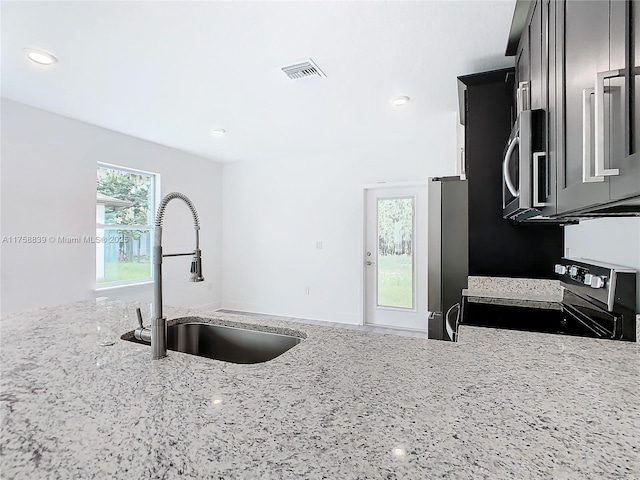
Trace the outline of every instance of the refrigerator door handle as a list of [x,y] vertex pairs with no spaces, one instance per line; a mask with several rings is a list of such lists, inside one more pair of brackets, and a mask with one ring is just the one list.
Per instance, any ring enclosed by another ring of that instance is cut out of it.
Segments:
[[452,325],[450,318],[451,314],[454,310],[459,311],[460,307],[460,303],[456,303],[450,307],[445,316],[445,324],[447,332],[451,341],[456,342],[457,340],[457,321]]

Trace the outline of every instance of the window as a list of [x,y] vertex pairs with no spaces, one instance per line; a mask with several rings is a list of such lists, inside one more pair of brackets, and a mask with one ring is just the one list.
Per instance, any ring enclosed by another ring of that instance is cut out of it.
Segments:
[[378,198],[377,213],[378,217],[377,221],[378,229],[377,305],[385,307],[407,308],[414,309],[414,261],[413,245],[415,218],[415,198]]
[[135,284],[152,280],[152,253],[156,191],[158,175],[105,164],[98,164],[97,173],[96,242],[96,283],[98,288],[103,287]]

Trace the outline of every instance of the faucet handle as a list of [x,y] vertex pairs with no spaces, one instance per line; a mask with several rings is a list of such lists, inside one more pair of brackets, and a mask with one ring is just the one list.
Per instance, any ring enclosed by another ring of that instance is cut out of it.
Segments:
[[140,328],[144,328],[143,323],[143,319],[141,311],[140,307],[136,308],[136,311],[138,322]]
[[143,327],[143,320],[141,310],[140,308],[136,308],[136,312],[139,324],[139,328],[134,330],[134,337],[138,340],[148,343],[152,342],[151,341],[151,329]]

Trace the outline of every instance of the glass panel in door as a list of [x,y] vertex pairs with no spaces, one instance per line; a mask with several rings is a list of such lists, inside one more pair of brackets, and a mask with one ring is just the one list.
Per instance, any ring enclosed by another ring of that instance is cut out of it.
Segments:
[[378,247],[377,270],[377,305],[383,307],[414,309],[414,212],[415,198],[404,198],[379,198],[377,204],[377,225]]

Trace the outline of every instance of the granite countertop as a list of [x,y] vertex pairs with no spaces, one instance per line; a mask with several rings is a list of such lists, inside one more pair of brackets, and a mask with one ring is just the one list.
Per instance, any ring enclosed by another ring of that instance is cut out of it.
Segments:
[[[85,302],[7,316],[0,321],[1,478],[82,478],[151,479],[168,478],[353,479],[376,478],[426,479],[640,478],[640,349],[636,344],[572,337],[461,326],[459,344],[298,323],[282,318],[211,313],[218,323],[232,322],[297,330],[306,339],[270,363],[239,365],[173,352],[165,359],[151,362],[149,347],[117,339],[113,346],[99,347],[96,325],[121,334],[136,326],[132,308],[122,309],[120,304]],[[166,309],[168,318],[204,314],[183,309]]]
[[499,298],[517,300],[527,300],[543,302],[558,302],[562,301],[563,293],[563,288],[558,280],[501,277],[468,276],[468,288],[463,290],[463,295],[470,297]]
[[466,297],[468,303],[478,303],[499,305],[532,308],[546,310],[553,310],[562,311],[562,303],[548,299],[542,300],[524,299],[517,296],[504,296],[500,295],[496,296],[488,292],[483,295],[479,293],[470,293],[463,290],[462,297]]

